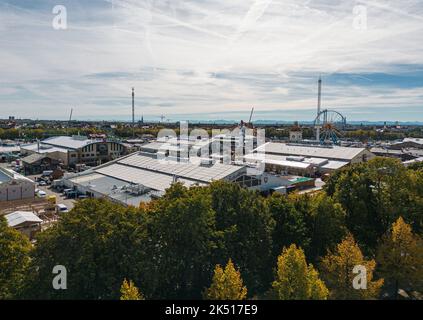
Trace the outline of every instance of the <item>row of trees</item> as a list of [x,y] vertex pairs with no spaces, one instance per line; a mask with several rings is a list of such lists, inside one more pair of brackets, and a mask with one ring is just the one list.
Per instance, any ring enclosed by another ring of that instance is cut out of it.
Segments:
[[[223,298],[237,294],[236,298],[317,299],[377,298],[381,289],[396,293],[398,288],[420,290],[422,275],[422,246],[421,242],[423,201],[423,172],[422,168],[406,169],[395,160],[375,159],[366,164],[353,165],[332,176],[323,192],[315,195],[291,195],[287,197],[276,194],[266,198],[231,183],[215,182],[208,187],[194,187],[189,189],[178,183],[169,188],[163,197],[139,208],[126,207],[104,200],[87,199],[79,202],[71,212],[64,215],[57,225],[39,234],[36,246],[32,249],[26,240],[2,223],[2,233],[15,235],[2,238],[0,253],[0,279],[11,279],[3,285],[2,281],[0,297],[88,299],[119,299],[123,279],[128,279],[127,287],[137,286],[145,299],[188,298]],[[53,268],[58,264],[67,268],[67,290],[52,289]],[[352,288],[355,265],[366,267],[368,289],[363,291]]]
[[[294,244],[284,249],[282,253],[277,260],[277,267],[274,280],[269,291],[265,297],[274,299],[287,300],[324,300],[329,298],[336,299],[367,299],[378,298],[384,279],[373,280],[376,264],[375,260],[366,260],[352,235],[350,233],[336,248],[335,252],[330,252],[321,260],[320,267],[324,281],[319,278],[319,273],[311,264],[307,264],[305,255],[303,250]],[[400,284],[413,282],[418,283],[422,281],[422,256],[421,239],[412,233],[410,226],[405,223],[401,217],[393,225],[391,231],[384,238],[378,252],[378,259],[380,267],[380,275],[384,276],[389,280],[395,282],[394,288],[397,293]],[[247,288],[243,283],[240,271],[236,269],[230,258],[225,268],[216,264],[211,286],[203,292],[204,299],[219,300],[243,300],[247,298]],[[122,300],[140,300],[144,298],[132,281],[128,282],[125,278],[121,288]],[[358,285],[364,285],[364,291],[352,285],[356,276],[354,272],[357,266],[364,267],[363,280],[357,281]],[[359,283],[363,281],[367,283]]]

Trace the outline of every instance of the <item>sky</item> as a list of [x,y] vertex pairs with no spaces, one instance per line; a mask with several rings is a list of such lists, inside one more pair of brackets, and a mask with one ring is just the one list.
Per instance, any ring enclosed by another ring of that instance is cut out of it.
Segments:
[[[254,106],[253,120],[312,121],[316,115],[318,76],[323,78],[322,108],[335,109],[352,121],[423,121],[423,2],[419,0],[273,0],[52,0],[0,0],[0,118],[9,117],[43,119],[67,119],[73,107],[73,119],[104,120],[131,120],[131,87],[135,88],[136,119],[159,120],[162,114],[169,120],[247,120]],[[66,7],[66,29],[55,29],[53,22],[60,14],[64,22],[63,12],[52,11],[57,4]]]

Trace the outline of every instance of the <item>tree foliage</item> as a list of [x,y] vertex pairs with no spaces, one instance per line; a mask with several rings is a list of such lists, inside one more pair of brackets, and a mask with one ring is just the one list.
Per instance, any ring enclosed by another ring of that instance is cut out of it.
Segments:
[[[145,241],[146,231],[145,217],[133,208],[128,208],[103,200],[88,199],[79,202],[71,212],[63,214],[58,224],[39,235],[36,247],[32,254],[30,270],[28,274],[26,296],[30,298],[53,299],[118,299],[122,279],[128,277],[142,282],[143,278],[140,271],[146,258],[142,246]],[[55,265],[63,265],[67,271],[67,290],[53,290],[52,285],[52,270]]]
[[347,167],[332,176],[326,186],[326,191],[329,196],[333,196],[334,200],[341,204],[346,213],[346,225],[349,230],[363,247],[366,253],[373,253],[376,248],[378,241],[388,230],[393,222],[401,215],[407,222],[413,222],[413,227],[417,233],[422,231],[423,193],[423,180],[419,173],[405,168],[399,160],[387,158],[376,158],[366,163],[362,163]]
[[311,264],[307,265],[305,255],[303,250],[294,244],[292,244],[289,248],[284,248],[282,254],[278,257],[277,266],[276,278],[272,285],[272,289],[274,294],[277,299],[286,300],[307,300],[305,299],[321,300],[326,299],[329,293],[323,281],[318,278],[318,273]]
[[421,290],[423,285],[423,243],[421,238],[417,235],[413,234],[411,227],[400,217],[393,225],[389,233],[384,236],[381,244],[378,250],[377,259],[379,273],[388,281],[392,284],[394,291],[394,297],[397,296],[399,288],[404,288],[416,290]]
[[216,300],[244,300],[247,295],[247,289],[244,285],[239,270],[236,270],[234,264],[230,258],[224,270],[220,265],[216,265],[212,281],[210,288],[206,290],[205,295],[205,299]]
[[204,191],[199,188],[187,189],[178,183],[173,185],[168,191],[165,197],[159,199],[150,213],[149,232],[149,241],[146,246],[149,257],[146,273],[151,280],[145,282],[146,288],[153,298],[171,298],[175,299],[194,298],[200,298],[203,289],[209,281],[213,270],[213,253],[216,248],[217,235],[215,229],[214,213],[210,204],[210,198],[204,195]]
[[120,295],[120,300],[144,300],[144,299],[143,295],[139,292],[139,290],[134,284],[131,280],[127,281],[125,278],[121,286],[120,291],[121,297]]
[[216,252],[215,257],[220,264],[224,263],[230,258],[234,259],[242,272],[245,282],[251,293],[254,294],[265,289],[267,283],[271,281],[271,267],[272,233],[274,226],[274,221],[263,199],[259,194],[243,189],[238,185],[220,181],[216,181],[210,186],[211,200],[211,204],[215,214],[216,228],[219,235],[218,251]]
[[21,292],[24,281],[24,278],[28,268],[29,262],[29,253],[31,249],[31,245],[27,237],[10,227],[9,227],[5,218],[0,215],[0,300],[5,299],[16,299]]
[[[397,282],[402,286],[417,288],[416,278],[420,277],[414,260],[404,259],[397,263],[398,252],[415,252],[417,240],[410,240],[399,249],[392,232],[386,235],[395,221],[402,215],[403,223],[397,222],[394,229],[398,239],[415,239],[422,231],[423,193],[423,171],[419,166],[406,168],[394,159],[375,159],[367,163],[351,165],[333,174],[322,192],[311,194],[272,195],[264,198],[257,192],[247,190],[234,183],[216,181],[205,187],[195,186],[188,188],[179,183],[174,183],[161,198],[136,207],[127,207],[101,199],[88,199],[78,202],[72,211],[63,215],[55,226],[39,234],[34,249],[16,232],[2,224],[1,231],[8,236],[0,237],[0,243],[4,249],[0,253],[0,285],[2,297],[17,297],[51,299],[119,299],[123,279],[130,279],[136,283],[142,283],[142,291],[147,299],[188,299],[201,298],[205,290],[224,269],[216,269],[216,265],[225,265],[230,258],[234,260],[251,297],[261,296],[270,290],[282,299],[322,299],[327,297],[327,289],[314,268],[307,261],[316,265],[322,260],[320,276],[331,291],[330,299],[361,299],[377,297],[382,281],[372,279],[375,266],[374,259],[377,247],[380,274],[387,279],[387,285]],[[353,268],[357,263],[366,266],[370,289],[362,292],[352,289]],[[56,264],[66,266],[68,277],[67,290],[52,290],[53,268]],[[278,259],[278,276],[273,280],[274,263]],[[404,265],[404,276],[397,272],[398,263]],[[15,286],[3,279],[13,279]]]
[[[380,289],[383,284],[383,279],[373,281],[373,272],[376,266],[376,262],[373,260],[366,260],[356,242],[350,233],[336,248],[335,252],[330,252],[322,259],[321,266],[322,276],[330,291],[330,297],[336,299],[369,299],[378,297]],[[366,270],[367,285],[367,289],[363,290],[353,288],[353,279],[357,276],[354,272],[354,266],[364,266]]]

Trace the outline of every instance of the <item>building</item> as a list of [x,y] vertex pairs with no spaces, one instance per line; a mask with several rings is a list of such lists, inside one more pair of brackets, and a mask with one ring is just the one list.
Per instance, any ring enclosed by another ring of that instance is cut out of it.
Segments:
[[294,126],[290,129],[289,134],[289,141],[292,142],[299,142],[303,140],[302,134],[302,130],[298,123],[299,122],[295,122]]
[[316,174],[330,173],[351,163],[356,163],[365,162],[375,157],[371,152],[364,148],[343,147],[334,145],[327,146],[289,143],[284,143],[268,142],[258,147],[251,153],[244,157],[247,163],[264,163],[266,167],[266,171],[284,174],[292,174],[308,176],[313,176]]
[[15,160],[17,159],[20,152],[20,146],[11,141],[0,140],[0,162],[6,162],[10,161]]
[[402,161],[406,161],[411,160],[416,158],[416,156],[415,156],[410,153],[400,149],[392,149],[384,147],[374,147],[369,150],[377,156],[383,157],[396,158],[401,160]]
[[247,166],[243,165],[224,164],[210,159],[201,159],[199,163],[182,162],[172,158],[161,160],[153,153],[139,152],[121,158],[78,174],[66,175],[63,181],[64,187],[72,189],[79,194],[97,198],[106,197],[116,202],[136,206],[143,202],[148,202],[155,198],[161,197],[174,182],[180,182],[187,186],[205,186],[214,181],[221,180],[233,182],[251,190],[266,191],[283,186],[288,187],[297,183],[290,177],[284,177],[263,173],[255,175],[250,175]]
[[0,202],[7,201],[12,201],[26,199],[34,199],[35,195],[35,182],[30,179],[19,174],[12,170],[0,167]]
[[403,149],[423,149],[423,138],[405,138],[400,142],[395,143],[391,145],[390,144],[390,149],[402,150]]
[[62,163],[58,160],[50,157],[45,154],[33,153],[21,159],[24,173],[26,175],[31,175],[40,174],[44,171],[49,170],[55,171]]
[[37,232],[41,231],[41,223],[44,221],[32,212],[19,211],[15,211],[15,212],[5,215],[5,217],[9,226],[24,234],[29,237],[30,240],[32,240]]
[[247,151],[251,151],[257,147],[257,140],[255,136],[251,135],[247,135],[241,136],[237,130],[233,133],[215,135],[211,138],[198,136],[199,137],[162,137],[153,142],[140,146],[140,150],[143,152],[156,155],[159,157],[165,157],[174,159],[180,161],[188,161],[190,156],[210,158],[221,163],[228,164],[235,161],[237,155],[241,155],[239,160],[242,160],[242,155]]
[[411,160],[405,161],[404,160],[403,165],[407,167],[411,165],[416,163],[420,163],[423,162],[423,157],[421,157]]
[[401,141],[388,144],[383,144],[373,147],[370,151],[378,156],[394,158],[398,158],[402,161],[407,161],[422,157],[423,157],[423,138],[406,138]]
[[21,146],[21,153],[25,155],[35,154],[42,154],[46,155],[50,158],[59,161],[62,165],[74,167],[77,164],[81,164],[81,163],[92,166],[95,166],[114,159],[118,158],[123,155],[127,154],[128,151],[124,144],[116,141],[111,141],[104,139],[89,139],[84,136],[59,136],[46,139],[41,142]]

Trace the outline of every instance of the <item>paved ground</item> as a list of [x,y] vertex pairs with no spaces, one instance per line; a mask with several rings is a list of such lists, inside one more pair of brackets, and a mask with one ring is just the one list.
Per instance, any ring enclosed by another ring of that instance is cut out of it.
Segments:
[[55,195],[56,197],[56,203],[58,204],[62,204],[66,205],[69,210],[70,210],[74,207],[75,203],[75,199],[66,199],[61,192],[60,194],[53,189],[50,189],[50,186],[37,186],[37,188],[46,192],[47,196],[51,195]]
[[[75,203],[75,199],[66,199],[63,195],[62,193],[58,193],[55,189],[51,189],[50,186],[40,186],[37,184],[36,188],[45,192],[46,192],[47,196],[51,195],[55,195],[56,197],[56,204],[63,204],[67,206],[70,211],[73,208]],[[40,175],[32,175],[27,177],[35,181],[36,178],[40,177]]]
[[[62,194],[55,191],[54,189],[50,189],[50,186],[38,186],[38,184],[37,183],[36,188],[44,191],[48,195],[56,195],[56,203],[59,204],[65,204],[68,208],[69,210],[73,208],[75,203],[75,199],[66,199]],[[8,163],[0,163],[0,167],[11,169],[11,165]],[[34,181],[36,181],[34,180],[42,175],[29,175],[31,176],[26,176],[29,178]]]

